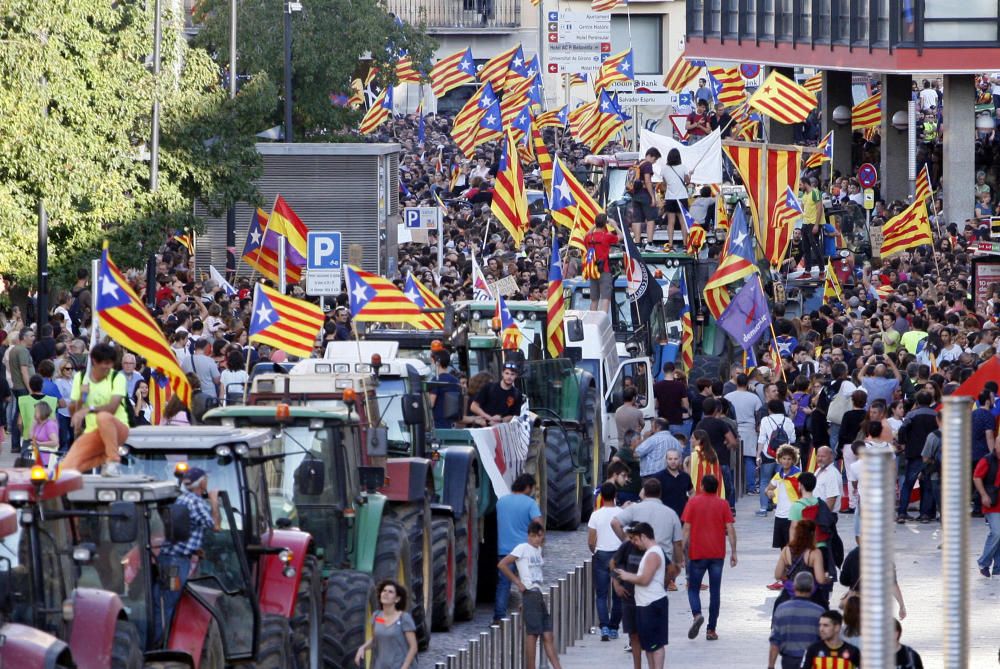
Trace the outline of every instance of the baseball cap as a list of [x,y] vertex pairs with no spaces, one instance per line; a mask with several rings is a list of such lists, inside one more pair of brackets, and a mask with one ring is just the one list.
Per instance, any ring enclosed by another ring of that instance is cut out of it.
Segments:
[[504,363],[503,370],[511,370],[516,373],[519,371],[517,363],[511,361]]
[[182,479],[183,483],[188,484],[195,482],[207,475],[206,474],[205,470],[197,467],[191,467],[183,474]]

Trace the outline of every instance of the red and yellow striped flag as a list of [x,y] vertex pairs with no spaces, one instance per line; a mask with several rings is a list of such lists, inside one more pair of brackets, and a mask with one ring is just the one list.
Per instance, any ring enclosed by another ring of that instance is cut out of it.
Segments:
[[597,12],[605,12],[612,11],[621,4],[625,4],[625,0],[592,0],[592,11]]
[[933,197],[933,189],[930,180],[926,162],[921,169],[917,177],[915,187],[915,201],[925,201]]
[[467,48],[439,60],[430,71],[431,86],[434,97],[440,97],[459,86],[476,81],[476,67],[472,55],[471,48]]
[[420,308],[405,295],[392,281],[348,264],[346,275],[346,284],[352,318],[357,321],[392,323],[408,323],[418,327],[425,317]]
[[258,283],[255,288],[249,332],[249,340],[271,346],[302,358],[311,357],[316,344],[316,338],[322,327],[325,319],[322,311],[318,306],[307,301],[284,295],[279,291],[269,287],[262,283]]
[[746,100],[746,94],[745,83],[740,73],[740,67],[726,68],[725,67],[708,67],[708,72],[713,77],[723,86],[717,95],[717,101],[728,107],[732,107],[740,105]]
[[488,60],[479,72],[479,81],[485,83],[490,83],[497,94],[502,93],[505,89],[507,76],[511,61],[516,53],[522,48],[520,43]]
[[822,91],[823,77],[822,72],[820,72],[815,74],[803,81],[802,87],[814,94],[818,94]]
[[561,356],[565,348],[565,340],[563,323],[566,308],[558,240],[558,235],[553,228],[552,233],[552,250],[549,269],[547,296],[546,345],[549,354],[553,359]]
[[881,121],[881,92],[877,92],[865,100],[852,107],[851,116],[852,124],[852,128],[859,129],[868,128],[880,125]]
[[695,224],[689,231],[686,249],[687,255],[697,256],[705,242],[706,234],[704,227]]
[[729,218],[725,200],[721,192],[716,196],[715,211],[715,228],[717,232],[721,230],[724,234],[728,234],[729,226]]
[[795,193],[790,186],[786,190],[785,197],[780,199],[774,206],[768,225],[768,232],[763,244],[765,256],[773,269],[780,267],[784,260],[789,248],[795,221],[802,216],[802,210]]
[[515,247],[521,246],[529,221],[527,210],[527,200],[522,169],[516,153],[516,146],[510,129],[508,127],[494,188],[491,210],[513,239]]
[[931,228],[925,201],[919,200],[913,203],[902,212],[883,225],[883,240],[880,256],[885,258],[908,249],[923,245],[933,244]]
[[766,257],[772,262],[772,266],[778,266],[785,257],[791,237],[791,229],[783,221],[775,219],[775,213],[786,217],[790,215],[786,208],[776,208],[782,202],[789,207],[797,205],[793,192],[792,201],[788,201],[788,191],[797,189],[799,182],[801,159],[801,150],[768,149],[765,158],[765,170],[766,178],[760,212],[771,212],[771,217],[766,220],[758,220],[756,230]]
[[686,60],[683,52],[672,65],[666,75],[663,81],[663,85],[669,92],[679,93],[696,77],[703,66],[699,61],[697,65],[694,62]]
[[532,125],[531,136],[535,157],[537,161],[545,192],[550,192],[552,184],[553,163],[552,158],[544,142],[537,125]]
[[832,161],[833,143],[833,131],[831,130],[819,143],[817,146],[818,151],[810,155],[806,160],[805,167],[809,169],[820,167],[823,163]]
[[360,123],[359,130],[360,134],[369,134],[373,132],[383,123],[388,119],[391,113],[393,102],[392,88],[388,86],[378,95],[371,108],[367,112]]
[[723,150],[738,172],[744,185],[748,197],[752,217],[756,221],[760,220],[760,208],[759,204],[761,181],[763,177],[761,162],[764,149],[758,146],[750,147],[723,146]]
[[395,69],[397,79],[399,84],[406,83],[420,83],[420,73],[414,67],[410,56],[401,56],[397,62]]
[[777,71],[772,71],[763,84],[748,100],[749,105],[773,119],[785,124],[792,124],[805,121],[809,114],[818,104],[816,96],[812,93]]

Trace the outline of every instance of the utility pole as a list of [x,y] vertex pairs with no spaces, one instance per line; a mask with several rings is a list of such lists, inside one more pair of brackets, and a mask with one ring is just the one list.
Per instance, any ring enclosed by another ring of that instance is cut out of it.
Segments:
[[303,9],[300,2],[289,1],[285,3],[284,24],[284,94],[285,98],[284,113],[284,142],[289,143],[293,142],[292,113],[292,13]]
[[[40,336],[41,326],[47,322],[48,313],[48,255],[47,250],[48,218],[44,203],[44,196],[40,194],[38,201],[37,252],[37,288],[35,310],[36,334]],[[48,116],[49,97],[47,93],[47,79],[43,76],[39,83],[43,93],[41,111],[43,118]],[[47,34],[42,34],[41,39],[44,48],[47,43]]]
[[154,80],[150,156],[150,190],[155,193],[158,189],[159,130],[160,118],[159,83],[161,68],[161,44],[162,38],[161,7],[161,0],[154,0],[154,33],[153,56],[153,76]]
[[[234,99],[237,92],[237,0],[230,0],[229,71],[229,99]],[[236,244],[236,217],[235,206],[230,206],[227,212],[226,223],[226,277],[228,281],[232,282],[235,276],[236,266],[235,248]]]

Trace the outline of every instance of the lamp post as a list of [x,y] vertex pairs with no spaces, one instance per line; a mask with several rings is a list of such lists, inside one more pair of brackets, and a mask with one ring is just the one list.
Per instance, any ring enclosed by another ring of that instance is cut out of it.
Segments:
[[[237,0],[230,0],[229,70],[229,99],[235,98],[237,91],[237,46],[236,42],[237,32]],[[232,281],[236,271],[236,258],[235,254],[236,236],[236,219],[235,206],[230,206],[227,211],[226,222],[226,268],[227,280]]]
[[292,25],[291,19],[294,12],[303,10],[300,2],[289,1],[285,3],[284,22],[284,93],[285,97],[284,114],[284,141],[289,143],[293,142],[292,115]]

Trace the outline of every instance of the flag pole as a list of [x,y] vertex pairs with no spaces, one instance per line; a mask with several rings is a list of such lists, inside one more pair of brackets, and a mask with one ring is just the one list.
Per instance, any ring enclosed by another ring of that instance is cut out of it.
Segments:
[[278,236],[278,275],[279,289],[282,294],[286,294],[287,282],[286,253],[286,239],[283,234]]
[[[782,376],[782,380],[787,383],[787,379],[784,370],[783,365],[781,365],[780,356],[776,333],[772,319],[769,323],[769,327],[772,337],[772,341],[774,345],[775,353],[778,357],[777,363],[779,364]],[[759,272],[755,272],[755,275],[758,281],[762,294],[764,294],[764,288]]]

